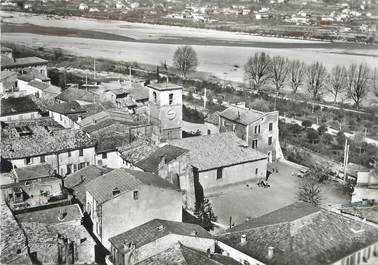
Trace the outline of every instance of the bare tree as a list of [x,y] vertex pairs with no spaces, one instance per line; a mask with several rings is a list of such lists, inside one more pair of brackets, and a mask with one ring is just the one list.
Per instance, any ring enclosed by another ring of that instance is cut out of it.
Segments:
[[306,69],[306,67],[304,63],[298,60],[293,60],[295,61],[291,61],[288,66],[289,78],[290,84],[294,94],[295,94],[300,86],[303,85],[305,71]]
[[369,68],[368,68],[366,64],[361,64],[357,66],[356,64],[352,64],[348,69],[347,74],[347,80],[348,94],[350,98],[354,101],[356,107],[358,108],[360,105],[363,98],[367,95],[368,91]]
[[332,67],[331,73],[329,76],[329,86],[327,86],[327,90],[334,96],[334,103],[338,102],[337,101],[337,96],[341,93],[346,89],[347,73],[346,68],[338,65],[336,65],[333,69]]
[[306,179],[304,179],[300,181],[297,194],[299,200],[305,202],[312,204],[316,206],[320,205],[321,201],[321,188],[320,184],[312,180]]
[[247,80],[252,88],[259,90],[263,88],[264,85],[270,77],[269,72],[269,68],[271,61],[269,55],[268,55],[263,52],[261,53],[257,53],[252,57],[250,57],[246,64],[244,66],[244,74],[245,80]]
[[372,77],[372,85],[373,91],[376,97],[378,97],[378,73],[377,68],[374,68],[374,71]]
[[325,87],[327,76],[327,71],[324,65],[318,62],[315,62],[308,67],[306,72],[307,78],[307,89],[309,93],[310,93],[313,100],[319,100],[321,97],[323,93]]
[[186,78],[188,73],[195,70],[199,64],[195,50],[190,46],[181,46],[183,47],[178,47],[174,54],[173,61],[174,65],[182,75],[186,80]]
[[288,60],[280,56],[274,56],[271,61],[270,68],[270,73],[272,77],[272,80],[275,86],[276,91],[278,92],[283,86],[288,74]]

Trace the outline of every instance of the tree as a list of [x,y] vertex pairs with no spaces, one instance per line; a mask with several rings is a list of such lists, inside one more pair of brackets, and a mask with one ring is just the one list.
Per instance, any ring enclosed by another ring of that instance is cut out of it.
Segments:
[[307,89],[311,96],[313,100],[318,100],[320,99],[322,95],[324,90],[327,77],[327,71],[324,65],[318,62],[315,62],[308,67],[306,72],[307,80]]
[[308,139],[312,144],[317,142],[319,140],[319,136],[318,132],[314,129],[312,128],[308,128],[306,131],[306,135]]
[[246,81],[248,81],[252,89],[253,88],[259,90],[261,90],[267,81],[270,77],[269,69],[271,61],[270,57],[266,54],[263,52],[261,53],[255,53],[253,57],[250,57],[246,64],[244,66],[244,77]]
[[319,206],[321,201],[321,188],[319,184],[312,180],[304,179],[300,181],[300,182],[297,194],[299,200],[305,202],[312,204],[315,206]]
[[211,223],[217,221],[217,217],[214,212],[212,208],[212,206],[209,200],[210,199],[204,198],[203,201],[196,202],[194,214],[196,215],[200,223],[198,224],[208,231],[212,230],[214,229],[214,225],[215,224]]
[[265,112],[269,112],[270,110],[270,103],[267,101],[263,99],[256,99],[250,104],[250,108],[260,111]]
[[348,69],[347,74],[347,80],[348,94],[350,98],[354,101],[356,108],[359,108],[361,102],[363,98],[367,95],[368,91],[368,86],[369,70],[366,64],[361,64],[357,66],[356,64],[352,64]]
[[317,130],[320,136],[321,135],[322,135],[327,132],[328,129],[327,126],[322,124],[322,125],[319,126]]
[[307,128],[311,127],[313,123],[312,122],[311,120],[305,120],[303,121],[302,122],[302,126],[306,128]]
[[347,75],[347,71],[345,67],[342,67],[338,65],[336,65],[333,69],[332,67],[331,73],[329,76],[329,86],[327,86],[327,90],[334,96],[334,103],[338,102],[337,101],[337,96],[345,90],[346,86]]
[[190,46],[181,46],[183,47],[178,47],[174,54],[173,60],[173,64],[182,75],[185,80],[186,78],[188,73],[192,71],[195,71],[199,63],[197,57],[197,55],[194,49]]
[[332,135],[328,133],[324,133],[322,136],[322,142],[327,145],[331,144],[333,141],[333,137]]
[[373,91],[376,97],[378,97],[378,73],[377,68],[374,68],[374,71],[372,77],[372,85]]
[[295,94],[300,86],[303,85],[304,77],[305,70],[306,68],[304,63],[298,60],[293,60],[295,61],[291,61],[288,66],[288,70],[290,85],[294,94]]
[[283,86],[288,74],[288,60],[280,56],[274,56],[271,61],[270,68],[270,74],[272,77],[273,82],[275,86],[276,91],[278,92]]
[[338,144],[339,147],[344,146],[346,137],[344,133],[345,132],[339,131],[336,136],[336,140]]

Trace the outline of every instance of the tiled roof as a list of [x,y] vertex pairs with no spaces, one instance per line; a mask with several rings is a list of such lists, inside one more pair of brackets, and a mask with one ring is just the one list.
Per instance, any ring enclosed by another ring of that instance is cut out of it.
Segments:
[[161,91],[174,90],[179,89],[183,89],[182,86],[170,83],[162,82],[164,83],[155,83],[147,85],[147,87],[151,88],[155,90]]
[[373,206],[367,205],[361,205],[361,203],[357,203],[359,204],[348,205],[350,206],[344,206],[340,209],[342,213],[343,213],[358,217],[362,219],[366,219],[368,221],[378,224],[378,206],[377,204],[371,205]]
[[258,151],[247,146],[245,142],[237,137],[233,132],[227,132],[225,133],[213,134],[201,136],[185,138],[183,139],[170,141],[169,144],[189,150],[189,164],[197,168],[201,171],[237,164],[258,160],[265,159],[266,155]]
[[17,78],[17,73],[13,71],[9,71],[5,70],[7,71],[1,71],[1,80],[3,80],[11,76],[15,76],[13,77]]
[[62,114],[74,114],[87,112],[81,107],[81,105],[75,101],[71,101],[71,102],[58,103],[53,105],[47,106],[48,109],[54,112],[56,112]]
[[1,100],[1,116],[13,115],[32,112],[39,111],[38,107],[31,98],[26,96],[27,97],[21,97],[13,98],[15,97],[3,98]]
[[31,57],[17,58],[13,60],[12,61],[9,57],[5,56],[2,55],[2,58],[1,69],[13,68],[20,67],[24,67],[36,65],[47,65],[48,61],[40,58],[38,57]]
[[63,101],[68,102],[77,100],[89,102],[94,102],[95,96],[94,94],[88,91],[81,89],[71,87],[69,88],[68,88],[58,95],[56,98]]
[[242,265],[238,262],[229,257],[224,256],[217,254],[215,254],[210,257],[207,256],[207,253],[191,248],[185,246],[178,243],[176,245],[161,252],[147,259],[137,263],[136,265],[223,265]]
[[205,122],[212,123],[210,124],[218,125],[219,123],[219,118],[220,112],[218,111],[215,112],[211,114],[208,114],[205,119]]
[[92,165],[90,165],[69,175],[64,178],[64,186],[69,189],[73,191],[73,194],[75,198],[79,200],[79,201],[82,205],[86,205],[86,184],[96,178],[113,170],[114,169],[107,168],[103,168],[98,166]]
[[154,152],[149,156],[143,160],[138,162],[136,166],[148,172],[155,172],[159,169],[158,168],[161,158],[163,155],[167,164],[169,162],[188,152],[188,150],[175,146],[170,145],[166,145],[162,147],[161,147]]
[[[135,243],[137,247],[139,247],[171,234],[173,234],[203,238],[212,238],[212,235],[208,233],[205,229],[198,225],[194,224],[172,221],[165,220],[159,219],[154,219],[134,228],[125,232],[112,237],[109,240],[113,246],[120,250],[123,249],[123,245],[125,241],[129,243]],[[193,230],[197,232],[197,235],[192,235]]]
[[53,172],[53,170],[50,164],[41,164],[37,165],[33,165],[20,168],[15,168],[14,170],[17,177],[19,181],[21,181],[31,179],[43,178],[51,176]]
[[[11,211],[6,204],[2,200],[0,207],[1,214],[0,231],[1,234],[0,239],[0,264],[12,264],[16,265],[23,264],[32,264],[27,252],[27,240],[21,228],[18,224]],[[19,249],[22,253],[17,253]]]
[[88,116],[79,122],[79,125],[83,127],[92,126],[90,125],[95,125],[100,122],[106,121],[107,120],[111,120],[115,122],[132,125],[137,125],[133,118],[130,114],[131,113],[123,111],[112,109],[108,109],[110,110],[104,110],[100,112]]
[[2,152],[2,157],[6,159],[12,159],[29,157],[55,153],[65,152],[82,148],[95,147],[95,141],[87,136],[82,130],[78,130],[66,129],[48,132],[44,127],[33,127],[33,135],[10,139],[4,139],[0,144]]
[[30,69],[24,69],[22,74],[18,73],[17,78],[26,82],[29,82],[35,80],[33,79],[38,79],[44,81],[49,81],[50,79],[49,77],[45,76],[46,75],[40,73],[38,70],[32,68]]
[[[16,215],[16,219],[21,223],[30,222],[34,222],[46,224],[59,224],[74,221],[80,222],[83,216],[80,208],[78,204],[72,204],[74,205],[69,205],[56,207],[48,209],[30,212],[20,214]],[[63,214],[63,219],[59,219],[59,214],[62,210]]]
[[177,190],[176,186],[163,179],[158,176],[153,174],[135,170],[132,170],[124,168],[116,169],[112,171],[96,178],[87,184],[87,188],[89,193],[93,196],[98,203],[101,204],[113,198],[112,192],[114,188],[118,188],[121,193],[135,190],[140,186],[149,185],[161,188],[168,189],[172,189]]
[[12,49],[4,46],[2,44],[1,46],[1,52],[12,52]]
[[41,90],[46,93],[50,93],[58,95],[60,92],[61,94],[61,88],[58,87],[50,84],[48,83],[42,82],[37,80],[33,80],[29,82],[28,85],[35,87]]
[[[309,206],[304,206],[302,202],[286,207],[265,216],[259,217],[244,224],[233,228],[227,233],[219,236],[218,240],[268,265],[279,265],[283,264],[300,265],[322,265],[331,264],[361,249],[378,242],[378,229],[365,223],[343,216],[339,214],[321,209],[317,210],[313,207]],[[274,247],[274,253],[273,258],[267,259],[268,247]],[[240,244],[240,239],[242,234],[246,235],[247,240],[247,244]]]
[[140,85],[134,85],[133,88],[128,89],[127,91],[131,97],[137,101],[145,101],[149,99],[149,90],[147,87]]
[[118,149],[117,148],[121,147],[126,144],[129,143],[129,136],[127,135],[113,135],[109,136],[103,137],[98,137],[94,136],[94,137],[97,141],[96,151],[97,153],[101,153],[111,151],[115,151]]
[[118,148],[121,158],[135,165],[140,161],[146,158],[156,150],[158,149],[158,146],[154,145],[150,139],[138,139],[130,143],[119,148]]
[[265,113],[258,111],[250,109],[235,107],[230,107],[220,113],[219,115],[229,120],[234,121],[240,123],[244,125],[247,125],[261,118],[265,115]]

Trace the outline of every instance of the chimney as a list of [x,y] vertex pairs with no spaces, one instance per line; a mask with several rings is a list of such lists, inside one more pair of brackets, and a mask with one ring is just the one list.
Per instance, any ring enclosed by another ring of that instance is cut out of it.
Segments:
[[207,257],[210,259],[212,259],[213,255],[212,251],[211,251],[209,247],[206,252],[207,253]]
[[238,119],[240,119],[240,112],[238,110]]
[[243,246],[247,243],[247,237],[244,233],[243,235],[242,233],[241,238],[240,244]]
[[59,209],[58,216],[58,220],[61,221],[64,219],[67,213],[62,209]]
[[273,258],[274,254],[274,247],[270,246],[268,248],[268,253],[266,257],[266,258],[270,260],[271,259]]

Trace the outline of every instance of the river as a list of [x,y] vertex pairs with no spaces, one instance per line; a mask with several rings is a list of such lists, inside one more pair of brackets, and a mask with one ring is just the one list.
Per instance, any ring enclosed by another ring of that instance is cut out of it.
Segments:
[[[307,63],[318,61],[322,62],[329,68],[337,64],[348,66],[353,63],[366,63],[371,67],[378,67],[378,50],[376,46],[368,46],[359,44],[332,43],[313,40],[309,41],[256,36],[243,33],[226,32],[202,29],[198,29],[107,20],[99,20],[75,17],[53,18],[43,15],[9,12],[0,12],[4,23],[13,23],[18,26],[17,31],[2,32],[1,40],[35,47],[56,48],[61,48],[76,55],[130,61],[149,64],[159,64],[164,61],[172,65],[172,57],[177,46],[184,44],[191,44],[196,51],[200,62],[198,70],[212,74],[218,77],[236,81],[243,81],[243,67],[249,56],[259,51],[265,51],[272,56],[279,55],[292,59],[299,59]],[[122,41],[95,35],[89,38],[82,34],[70,35],[61,34],[60,29],[77,29],[85,31],[104,33],[126,37],[127,41]],[[22,25],[37,25],[45,30],[32,30]],[[54,30],[47,31],[48,27],[54,27]]]

